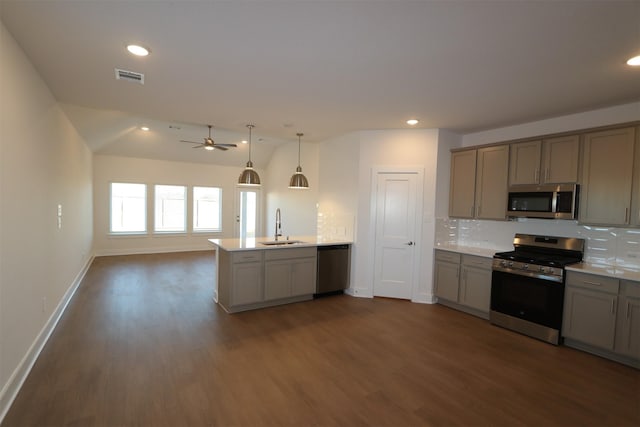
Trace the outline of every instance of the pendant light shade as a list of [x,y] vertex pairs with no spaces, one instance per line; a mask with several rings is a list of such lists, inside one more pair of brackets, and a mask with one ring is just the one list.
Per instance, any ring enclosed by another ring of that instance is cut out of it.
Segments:
[[251,160],[251,132],[254,125],[248,123],[247,128],[249,128],[249,159],[247,163],[245,168],[239,177],[238,184],[244,186],[260,186],[261,184],[259,176],[257,172],[253,168],[253,164]]
[[300,165],[300,139],[303,135],[303,133],[297,133],[299,145],[298,156],[298,165],[295,172],[292,176],[290,180],[289,189],[308,189],[309,187],[308,181],[302,172],[302,169]]

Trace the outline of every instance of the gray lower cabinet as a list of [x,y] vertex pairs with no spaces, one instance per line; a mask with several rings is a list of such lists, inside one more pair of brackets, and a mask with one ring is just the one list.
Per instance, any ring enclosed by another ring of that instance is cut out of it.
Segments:
[[483,257],[441,250],[435,250],[434,291],[439,303],[488,319],[490,305],[491,277],[491,267],[492,259]]
[[249,304],[259,302],[263,300],[262,289],[262,251],[243,251],[232,253],[232,263],[233,286],[230,293],[230,303],[232,306]]
[[259,250],[231,251],[219,249],[218,260],[218,302],[229,313],[312,299],[316,286],[316,270],[317,248],[313,247],[287,248],[279,248]]
[[456,302],[458,301],[459,283],[460,260],[461,256],[457,253],[447,251],[435,250],[435,257],[434,288],[435,294],[438,298]]
[[266,251],[265,256],[265,300],[271,300],[306,295],[311,295],[315,292],[316,282],[317,248],[296,248]]
[[640,360],[640,282],[623,281],[621,283],[618,314],[616,328],[615,352]]
[[462,258],[462,276],[460,281],[459,302],[462,304],[478,310],[484,312],[488,313],[490,309],[491,278],[491,260],[475,256],[464,255]]
[[640,366],[640,283],[620,280],[615,278],[577,272],[567,271],[562,334],[565,339],[565,344],[635,366]]

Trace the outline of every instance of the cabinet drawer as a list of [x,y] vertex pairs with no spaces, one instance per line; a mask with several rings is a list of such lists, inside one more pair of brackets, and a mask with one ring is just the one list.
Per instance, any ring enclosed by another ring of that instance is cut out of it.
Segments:
[[448,262],[455,263],[460,263],[460,261],[461,255],[458,253],[440,250],[436,250],[435,253],[435,259],[438,261]]
[[254,262],[258,262],[262,261],[262,255],[264,251],[260,250],[255,250],[251,251],[245,251],[233,252],[232,257],[232,263]]
[[466,266],[475,267],[485,269],[492,269],[492,258],[487,258],[479,256],[469,255],[462,255],[462,264]]
[[315,247],[290,248],[286,248],[270,249],[265,250],[265,260],[273,260],[290,259],[297,258],[316,257],[317,253],[317,248]]
[[576,286],[588,289],[614,294],[618,294],[619,286],[619,280],[614,278],[576,272],[568,271],[566,284],[570,286]]
[[636,282],[624,280],[621,283],[621,287],[620,294],[628,297],[635,298],[640,298],[640,282]]

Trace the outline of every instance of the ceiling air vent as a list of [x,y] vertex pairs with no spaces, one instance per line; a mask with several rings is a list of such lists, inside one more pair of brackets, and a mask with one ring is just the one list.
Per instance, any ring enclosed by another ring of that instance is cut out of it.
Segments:
[[115,70],[116,80],[124,80],[137,83],[144,84],[144,74],[132,71],[125,70],[116,68]]

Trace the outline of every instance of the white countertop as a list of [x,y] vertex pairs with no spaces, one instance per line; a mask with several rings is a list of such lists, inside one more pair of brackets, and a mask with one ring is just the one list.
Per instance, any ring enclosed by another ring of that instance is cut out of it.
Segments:
[[498,252],[510,251],[512,248],[503,249],[487,248],[472,246],[466,246],[455,244],[441,244],[434,247],[434,249],[461,253],[463,254],[474,255],[488,258],[492,258],[495,253]]
[[[352,244],[353,242],[348,240],[328,239],[321,236],[289,236],[289,240],[298,240],[302,242],[286,245],[264,245],[260,243],[274,241],[274,237],[267,237],[247,238],[243,239],[237,238],[215,239],[207,239],[213,245],[227,251],[252,250],[264,250],[303,247],[323,246],[345,244]],[[286,241],[287,237],[280,236],[278,240]]]
[[586,262],[571,265],[564,268],[568,271],[572,271],[584,273],[593,274],[615,278],[634,281],[640,281],[640,271],[616,266],[611,266],[600,264],[593,264]]

